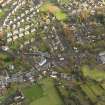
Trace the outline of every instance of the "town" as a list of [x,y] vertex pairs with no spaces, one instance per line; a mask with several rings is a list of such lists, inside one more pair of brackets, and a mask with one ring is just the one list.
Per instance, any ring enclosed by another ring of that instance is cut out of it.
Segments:
[[0,0],[0,105],[105,105],[105,1],[103,0]]

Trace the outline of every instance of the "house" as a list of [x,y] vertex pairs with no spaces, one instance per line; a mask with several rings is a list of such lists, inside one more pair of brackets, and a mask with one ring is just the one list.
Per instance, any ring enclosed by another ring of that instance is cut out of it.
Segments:
[[8,38],[7,41],[8,43],[12,41],[12,38]]
[[23,13],[22,12],[21,17],[24,17],[26,15]]
[[28,17],[26,18],[27,22],[30,18]]
[[21,19],[20,15],[19,17],[18,15],[17,19]]
[[24,36],[24,34],[22,33],[20,33],[19,36],[20,37]]
[[25,30],[22,28],[20,28],[19,31],[22,32]]
[[24,22],[26,20],[22,19],[21,22]]
[[34,9],[35,8],[30,8],[30,11],[31,13]]
[[28,14],[29,12],[29,10],[26,10],[25,13]]
[[25,31],[25,35],[28,35],[29,33],[29,31]]
[[17,26],[20,27],[20,22],[17,22]]
[[13,40],[15,41],[18,37],[16,34],[14,37],[13,35]]
[[[16,29],[16,25],[14,23],[13,25],[13,29]],[[14,21],[16,20],[15,18]]]
[[36,31],[36,29],[31,29],[31,33]]
[[100,54],[99,52],[99,60],[103,63],[101,64],[105,64],[105,52],[101,52]]
[[30,27],[28,24],[25,28],[25,30],[28,30]]
[[27,41],[23,44],[26,45],[30,43],[30,41]]
[[31,40],[29,41],[34,42],[35,38],[31,38]]
[[18,30],[14,30],[13,34],[16,35],[14,34],[19,34],[19,31]]

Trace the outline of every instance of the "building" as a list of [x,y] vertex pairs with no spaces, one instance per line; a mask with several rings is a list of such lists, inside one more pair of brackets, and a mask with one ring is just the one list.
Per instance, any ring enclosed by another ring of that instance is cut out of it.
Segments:
[[103,63],[101,64],[105,64],[105,52],[101,52],[100,54],[99,52],[99,60]]

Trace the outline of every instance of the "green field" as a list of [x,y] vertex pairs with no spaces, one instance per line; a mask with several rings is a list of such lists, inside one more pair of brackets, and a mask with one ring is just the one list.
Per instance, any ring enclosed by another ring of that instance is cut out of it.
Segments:
[[43,96],[43,91],[40,85],[35,84],[35,85],[30,86],[32,87],[27,87],[23,89],[23,93],[26,99],[29,103],[33,101],[38,99]]
[[70,1],[71,0],[69,0],[59,0],[61,4],[65,4],[66,5],[67,3],[67,6]]
[[96,69],[91,69],[87,66],[85,66],[82,68],[82,72],[83,76],[94,80],[99,81],[105,80],[105,71],[101,71]]
[[0,104],[3,100],[4,102],[5,97],[4,96],[0,96]]
[[44,95],[43,93],[44,96],[36,100],[29,105],[63,105],[63,104],[54,86],[53,81],[54,80],[48,78],[46,79],[45,79],[39,82],[42,84],[42,89],[43,87]]
[[4,11],[0,9],[0,17],[1,19],[4,15]]
[[48,2],[46,2],[41,6],[40,11],[45,12],[49,12],[53,14],[59,21],[66,21],[68,18],[67,14],[63,12],[60,8],[52,3]]

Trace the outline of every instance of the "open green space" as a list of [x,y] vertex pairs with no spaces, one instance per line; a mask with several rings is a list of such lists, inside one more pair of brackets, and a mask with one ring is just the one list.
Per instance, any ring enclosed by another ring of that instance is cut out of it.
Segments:
[[26,101],[30,102],[29,103],[37,99],[38,99],[43,96],[43,91],[40,85],[36,84],[29,87],[25,87],[23,90],[23,93],[26,99]]
[[94,80],[99,81],[105,80],[105,71],[101,71],[96,69],[92,69],[92,71],[88,66],[84,66],[82,69],[82,73],[84,77],[89,78]]
[[29,105],[63,105],[63,103],[60,98],[54,86],[53,80],[49,78],[45,78],[47,79],[42,79],[44,80],[40,81],[40,84],[42,84],[42,86],[44,94],[43,93],[44,96],[36,100]]
[[46,2],[41,6],[40,11],[45,12],[49,12],[53,14],[59,21],[66,21],[68,18],[67,14],[63,12],[60,8],[52,3],[48,2]]
[[0,9],[0,17],[1,19],[4,15],[5,14],[3,10]]
[[3,100],[4,102],[5,97],[4,96],[0,96],[0,104]]
[[67,3],[67,6],[70,1],[71,0],[69,0],[59,0],[61,4],[65,4],[66,5]]

